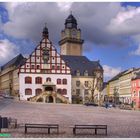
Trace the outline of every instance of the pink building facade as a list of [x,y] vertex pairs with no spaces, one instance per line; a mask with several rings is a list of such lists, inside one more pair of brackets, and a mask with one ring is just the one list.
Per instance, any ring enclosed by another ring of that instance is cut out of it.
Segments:
[[140,109],[140,75],[138,76],[134,79],[132,79],[131,83],[131,87],[132,93],[131,91],[132,95],[133,107],[139,109]]

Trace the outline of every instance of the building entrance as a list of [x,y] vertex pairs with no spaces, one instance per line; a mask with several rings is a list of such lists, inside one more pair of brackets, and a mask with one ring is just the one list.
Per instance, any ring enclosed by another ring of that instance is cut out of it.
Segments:
[[51,87],[45,87],[45,91],[53,91],[53,88]]
[[54,100],[52,96],[48,96],[47,98],[46,96],[46,102],[49,103],[53,103],[54,101]]

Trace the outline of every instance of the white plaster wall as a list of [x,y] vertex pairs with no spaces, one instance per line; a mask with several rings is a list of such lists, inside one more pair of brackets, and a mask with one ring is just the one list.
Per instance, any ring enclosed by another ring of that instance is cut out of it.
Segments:
[[[55,84],[56,86],[56,91],[59,88],[63,89],[63,88],[67,89],[67,95],[63,95],[66,97],[68,97],[70,102],[71,102],[71,75],[61,74],[28,74],[20,73],[19,76],[19,85],[20,99],[23,100],[27,100],[27,98],[35,96],[35,89],[40,88],[43,90],[45,89],[43,89],[43,85],[46,81],[46,78],[50,77],[51,78],[51,82]],[[67,85],[62,85],[64,84],[58,85],[57,86],[57,81],[58,77],[60,79],[67,79]],[[28,76],[32,77],[32,84],[25,84],[25,77]],[[35,78],[38,77],[42,77],[42,84],[35,84]],[[27,88],[31,88],[32,90],[32,95],[25,95],[25,89]]]

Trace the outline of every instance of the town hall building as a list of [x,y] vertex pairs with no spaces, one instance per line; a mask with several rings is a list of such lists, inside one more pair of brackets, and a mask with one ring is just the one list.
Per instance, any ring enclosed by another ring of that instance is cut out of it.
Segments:
[[[77,26],[77,21],[71,13],[65,21],[65,28],[61,32],[61,40],[59,41],[60,51],[60,55],[59,53],[51,41],[50,42],[48,28],[45,26],[42,33],[42,38],[40,42],[34,50],[25,61],[24,56],[16,68],[12,71],[17,73],[18,77],[16,81],[19,85],[17,90],[20,100],[24,100],[40,102],[59,103],[82,103],[87,102],[94,98],[98,102],[100,98],[100,93],[102,89],[103,83],[103,69],[99,62],[100,61],[90,61],[87,57],[82,55],[83,53],[83,45],[84,41],[81,37],[81,30]],[[14,65],[14,62],[11,61],[6,68],[11,66],[10,65]],[[5,92],[5,88],[1,87],[0,88],[1,91]],[[0,75],[0,79],[2,79],[2,75]],[[0,80],[1,84],[4,80]],[[10,94],[14,94],[14,90]],[[0,73],[4,72],[2,69]],[[24,58],[24,63],[23,61]]]

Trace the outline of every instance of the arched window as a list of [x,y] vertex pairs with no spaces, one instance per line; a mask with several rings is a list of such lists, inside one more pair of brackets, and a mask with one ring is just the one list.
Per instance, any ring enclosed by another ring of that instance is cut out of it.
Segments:
[[51,82],[51,78],[49,76],[47,79],[46,77],[46,82]]
[[39,88],[35,90],[35,94],[38,95],[42,93],[42,89]]
[[25,78],[25,84],[31,84],[32,82],[32,78],[28,76],[26,77]]
[[32,89],[28,88],[26,88],[25,91],[25,95],[32,95]]
[[57,84],[61,84],[61,79],[57,79]]
[[66,95],[67,93],[67,89],[63,89],[62,92],[63,95]]
[[66,85],[67,83],[67,79],[63,79],[63,84]]
[[57,93],[61,94],[61,89],[57,89]]
[[36,77],[35,79],[35,83],[38,84],[42,84],[42,78],[40,77]]

